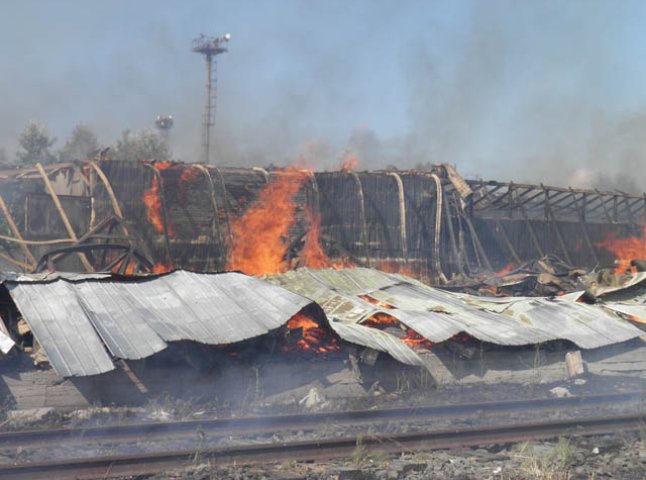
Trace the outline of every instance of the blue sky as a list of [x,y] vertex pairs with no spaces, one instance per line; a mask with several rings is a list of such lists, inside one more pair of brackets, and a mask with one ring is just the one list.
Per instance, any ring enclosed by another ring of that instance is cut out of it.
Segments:
[[216,130],[216,155],[219,163],[245,165],[283,164],[302,155],[318,168],[332,168],[347,149],[355,151],[366,168],[409,167],[421,161],[453,163],[467,176],[589,184],[600,176],[617,177],[624,171],[646,170],[642,127],[646,127],[646,2],[636,1],[286,1],[146,1],[0,0],[0,145],[12,155],[18,133],[29,119],[45,123],[60,145],[78,122],[91,125],[104,145],[113,142],[123,129],[151,128],[157,113],[173,114],[176,121],[171,140],[175,155],[185,161],[198,161],[204,78],[202,58],[190,51],[191,40],[199,34],[233,34],[229,52],[220,57]]

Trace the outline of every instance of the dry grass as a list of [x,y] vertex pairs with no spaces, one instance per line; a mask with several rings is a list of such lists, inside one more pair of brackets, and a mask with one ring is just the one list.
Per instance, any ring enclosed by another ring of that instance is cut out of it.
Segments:
[[528,442],[521,444],[518,449],[517,458],[520,460],[519,473],[524,477],[535,480],[567,480],[571,478],[569,470],[573,461],[574,449],[568,439],[560,438],[557,444],[549,451],[541,455],[535,454],[534,449]]

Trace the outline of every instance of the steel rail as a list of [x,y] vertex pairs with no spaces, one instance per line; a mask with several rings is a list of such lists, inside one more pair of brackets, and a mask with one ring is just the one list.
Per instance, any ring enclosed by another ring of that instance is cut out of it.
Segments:
[[105,443],[133,439],[154,440],[153,436],[163,437],[194,434],[199,431],[205,434],[258,433],[291,430],[303,430],[315,428],[327,423],[340,425],[374,423],[381,422],[457,417],[471,414],[519,411],[533,411],[560,408],[578,408],[607,404],[618,405],[644,401],[644,394],[640,392],[602,395],[476,403],[405,407],[368,410],[356,410],[307,414],[292,414],[284,415],[152,423],[90,427],[0,432],[0,448],[13,448],[51,444],[99,441]]
[[348,457],[359,447],[369,448],[387,453],[423,451],[492,444],[502,444],[554,438],[562,436],[570,437],[594,435],[638,430],[644,427],[645,415],[637,415],[506,425],[468,429],[429,431],[402,434],[355,436],[336,439],[248,445],[201,450],[190,450],[98,457],[49,462],[0,466],[0,479],[12,479],[16,480],[109,478],[115,476],[148,474],[191,465],[209,462],[213,465],[266,463],[273,463],[289,460],[312,461]]

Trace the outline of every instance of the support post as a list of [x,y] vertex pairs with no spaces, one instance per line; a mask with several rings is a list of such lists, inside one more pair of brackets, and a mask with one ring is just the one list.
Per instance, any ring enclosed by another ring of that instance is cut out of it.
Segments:
[[[78,238],[65,212],[46,172],[41,164],[37,162],[36,166],[56,207],[70,238],[77,243]],[[90,272],[94,272],[95,270],[84,253],[79,253],[80,259],[86,269]]]
[[21,234],[17,226],[14,221],[12,216],[2,196],[0,196],[0,206],[12,232],[15,237],[20,240],[19,245],[29,262],[33,264],[33,267],[35,267],[37,262],[36,261],[28,246],[24,243],[24,239]]

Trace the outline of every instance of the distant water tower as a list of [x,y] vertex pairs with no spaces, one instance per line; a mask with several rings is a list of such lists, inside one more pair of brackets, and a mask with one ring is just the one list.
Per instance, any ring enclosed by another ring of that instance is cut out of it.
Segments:
[[204,55],[206,63],[206,94],[203,118],[202,135],[202,161],[207,164],[210,162],[210,157],[211,129],[214,125],[215,117],[216,89],[216,56],[229,50],[225,47],[232,37],[228,33],[221,37],[212,37],[201,35],[192,41],[192,51]]
[[155,120],[155,126],[167,147],[169,147],[170,133],[173,126],[173,119],[172,115],[158,115]]

